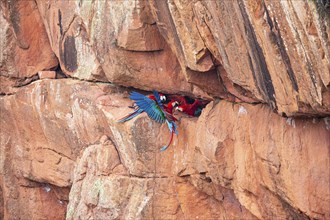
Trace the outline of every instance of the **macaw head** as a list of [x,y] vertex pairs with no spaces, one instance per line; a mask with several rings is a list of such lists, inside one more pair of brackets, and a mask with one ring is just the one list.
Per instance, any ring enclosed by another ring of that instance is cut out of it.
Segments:
[[159,93],[161,102],[164,103],[166,103],[167,100],[165,95],[161,93]]
[[179,105],[179,102],[177,101],[175,101],[171,103],[172,107],[176,109]]
[[163,104],[166,103],[167,99],[165,95],[161,93],[158,93],[158,92],[154,90],[153,93],[153,94],[148,95],[148,99],[149,98],[155,101],[156,101],[156,97],[158,97],[160,102]]
[[182,106],[179,106],[179,105],[175,107],[175,110],[177,110],[181,112],[183,112],[184,111]]

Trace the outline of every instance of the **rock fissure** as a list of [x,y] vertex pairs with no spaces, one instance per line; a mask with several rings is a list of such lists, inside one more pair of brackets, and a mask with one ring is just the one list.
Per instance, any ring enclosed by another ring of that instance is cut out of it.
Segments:
[[37,73],[36,75],[35,75],[31,77],[20,79],[17,80],[14,86],[15,87],[21,87],[26,86],[40,79],[39,78],[38,74]]
[[[274,20],[274,26],[269,15],[269,13],[264,4],[264,6],[267,18],[267,20],[270,26],[271,33],[273,33],[276,37],[276,43],[278,47],[278,51],[279,50],[287,69],[287,73],[290,79],[292,85],[295,91],[299,92],[297,81],[292,68],[290,59],[286,51],[286,47],[284,44],[278,24],[276,20]],[[276,33],[274,32],[275,30],[276,32]]]
[[308,217],[305,212],[301,211],[302,210],[295,208],[297,207],[292,207],[288,202],[283,199],[283,198],[272,191],[267,188],[269,187],[265,187],[265,189],[269,191],[271,194],[275,196],[283,207],[287,212],[288,213],[287,217],[289,217],[289,216],[293,218],[302,219],[312,219]]
[[[35,148],[38,150],[39,149],[44,150],[48,150],[53,152],[61,156],[62,157],[64,157],[72,161],[73,161],[73,158],[71,158],[68,156],[62,153],[55,150],[55,149],[44,147]],[[57,163],[58,164],[60,161]]]
[[[274,88],[267,64],[262,50],[256,36],[251,23],[247,14],[244,2],[241,0],[239,0],[239,6],[240,10],[245,26],[245,30],[249,38],[248,42],[247,42],[249,46],[253,52],[248,55],[250,60],[251,69],[254,73],[254,77],[258,83],[258,85],[262,88],[263,92],[267,97],[270,102],[271,107],[276,110],[277,109]],[[260,75],[256,75],[256,73],[260,73]],[[251,61],[253,57],[253,62]]]
[[159,179],[170,178],[174,178],[174,176],[144,176],[133,174],[129,174],[129,176],[133,178],[144,179]]
[[62,14],[60,9],[58,9],[58,24],[57,24],[59,27],[60,31],[60,35],[63,36],[63,32],[62,19]]

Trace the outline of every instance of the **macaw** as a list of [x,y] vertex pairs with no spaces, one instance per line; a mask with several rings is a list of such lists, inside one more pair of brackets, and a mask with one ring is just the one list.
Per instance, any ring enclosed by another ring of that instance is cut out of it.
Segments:
[[193,99],[187,96],[173,95],[175,96],[170,96],[170,98],[172,101],[174,100],[178,102],[179,102],[179,106],[175,107],[175,109],[184,113],[191,116],[198,116],[200,115],[202,110],[208,102],[209,101],[202,101],[197,99]]
[[177,95],[172,95],[168,98],[172,101],[175,101],[179,103],[179,105],[184,105],[188,104],[188,103],[185,96]]
[[172,100],[168,103],[163,105],[165,106],[164,107],[165,111],[166,111],[170,114],[173,114],[173,110],[175,110],[175,108],[179,106],[179,102],[174,100]]
[[193,116],[200,116],[202,110],[205,106],[207,103],[205,101],[201,101],[197,99],[191,104],[190,104],[186,102],[176,107],[176,110],[180,111],[188,115]]
[[[149,97],[133,91],[130,95],[130,99],[134,100],[135,102],[136,107],[135,111],[127,116],[126,116],[118,121],[119,122],[124,122],[131,119],[132,118],[143,112],[146,112],[150,118],[154,120],[159,123],[164,123],[166,122],[171,133],[171,137],[170,140],[167,145],[163,146],[161,149],[162,152],[168,148],[172,141],[173,137],[174,134],[178,134],[177,129],[177,125],[175,124],[176,118],[164,108],[161,97],[157,91],[153,91],[153,96],[149,96]],[[172,106],[172,104],[169,105]]]
[[[134,106],[129,106],[130,108],[134,108],[135,110],[135,111],[126,116],[122,118],[117,121],[119,123],[125,122],[131,119],[144,112],[144,110],[136,108],[136,106],[132,105]],[[160,97],[161,102],[166,102],[166,97],[165,95],[160,93],[159,95]],[[145,96],[148,97],[148,98],[153,100],[156,101],[156,99],[154,95],[152,94]],[[131,93],[130,98],[131,100],[132,98],[131,99],[132,94]]]

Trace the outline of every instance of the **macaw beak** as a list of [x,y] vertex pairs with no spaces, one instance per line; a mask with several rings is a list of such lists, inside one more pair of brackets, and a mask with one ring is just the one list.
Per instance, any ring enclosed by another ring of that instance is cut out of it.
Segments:
[[176,107],[175,109],[182,112],[184,110],[180,107]]

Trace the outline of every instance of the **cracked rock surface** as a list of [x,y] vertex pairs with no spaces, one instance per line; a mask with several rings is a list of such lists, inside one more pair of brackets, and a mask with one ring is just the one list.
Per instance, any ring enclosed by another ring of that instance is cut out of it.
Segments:
[[[326,199],[330,190],[325,183],[329,182],[328,168],[329,164],[329,131],[325,119],[288,119],[280,117],[264,105],[234,104],[226,101],[212,102],[205,108],[199,118],[190,118],[180,115],[179,135],[175,137],[173,145],[166,152],[160,152],[159,148],[167,141],[169,135],[166,126],[151,122],[145,114],[123,124],[119,124],[115,121],[132,110],[127,107],[130,103],[126,92],[114,86],[101,83],[81,82],[69,79],[36,81],[13,95],[1,98],[1,124],[6,125],[1,134],[3,158],[3,167],[6,174],[3,178],[3,187],[6,204],[25,205],[25,198],[19,188],[24,187],[21,182],[40,182],[66,188],[71,186],[67,218],[72,219],[87,217],[100,218],[161,218],[165,219],[198,217],[203,218],[266,218],[273,216],[288,218],[293,216],[304,218],[308,216],[323,217],[329,212]],[[12,216],[21,216],[27,213],[6,206],[8,214]],[[42,197],[36,196],[35,203],[41,202]],[[9,195],[15,191],[18,195],[13,198]],[[31,213],[30,218],[38,216]],[[241,127],[248,127],[247,131]]]
[[[183,0],[142,0],[122,1],[94,0],[50,1],[37,0],[33,1],[1,1],[0,27],[0,219],[312,219],[330,219],[330,87],[329,21],[322,1],[261,1],[235,0],[231,1]],[[115,123],[118,119],[131,112],[129,94],[133,90],[143,90],[147,93],[154,89],[169,94],[202,98],[210,101],[199,117],[189,117],[177,112],[179,136],[174,136],[172,145],[162,153],[159,149],[169,141],[168,126],[155,123],[143,114],[125,123]]]

